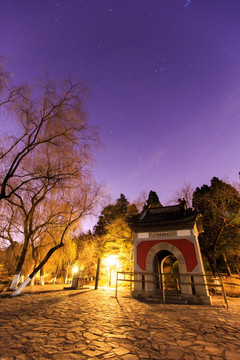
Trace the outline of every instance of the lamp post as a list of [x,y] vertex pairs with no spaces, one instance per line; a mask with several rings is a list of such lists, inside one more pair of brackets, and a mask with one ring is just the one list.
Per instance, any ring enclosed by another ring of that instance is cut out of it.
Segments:
[[75,289],[80,288],[82,288],[84,284],[84,275],[83,271],[80,270],[78,266],[74,266],[72,270],[73,276],[72,284],[71,288]]

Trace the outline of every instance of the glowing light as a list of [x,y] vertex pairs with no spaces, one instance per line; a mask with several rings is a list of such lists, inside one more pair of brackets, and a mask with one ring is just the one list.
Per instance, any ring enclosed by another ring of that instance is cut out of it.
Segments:
[[116,268],[119,264],[118,256],[116,255],[110,255],[104,259],[105,266],[106,265],[112,267],[114,265],[116,265]]
[[72,270],[72,272],[73,274],[77,273],[79,269],[78,266],[74,266]]
[[115,278],[114,273],[116,276],[116,272],[117,272],[119,267],[119,263],[118,256],[116,255],[110,255],[106,257],[105,257],[103,261],[103,264],[107,267],[109,274],[109,287],[110,285],[111,287],[113,278]]

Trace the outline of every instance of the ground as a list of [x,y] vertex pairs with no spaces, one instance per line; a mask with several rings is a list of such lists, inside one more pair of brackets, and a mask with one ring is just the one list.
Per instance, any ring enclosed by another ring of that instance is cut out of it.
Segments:
[[240,276],[238,275],[232,275],[231,277],[229,276],[225,276],[223,279],[224,284],[225,288],[225,290],[228,296],[235,297],[239,297],[240,299]]
[[0,360],[15,359],[19,360],[44,359],[62,360],[83,359],[112,359],[135,360],[153,359],[176,360],[240,360],[240,299],[234,298],[229,299],[229,309],[223,306],[221,301],[212,306],[178,305],[150,304],[131,298],[126,290],[120,290],[118,300],[114,296],[114,289],[106,289],[62,290],[64,286],[54,285],[44,287],[36,286],[29,291],[30,287],[20,296],[14,298],[0,297]]

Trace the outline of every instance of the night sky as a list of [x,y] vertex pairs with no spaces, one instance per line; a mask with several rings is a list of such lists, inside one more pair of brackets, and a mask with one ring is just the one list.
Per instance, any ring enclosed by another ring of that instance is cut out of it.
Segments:
[[114,200],[123,192],[130,201],[136,199],[142,190],[157,192],[162,203],[166,204],[173,194],[185,181],[191,182],[194,187],[209,183],[213,176],[238,182],[240,140],[240,0],[67,0],[63,1],[43,0],[0,0],[0,53],[10,59],[6,66],[13,73],[16,82],[31,82],[47,75],[57,80],[61,80],[71,75],[73,79],[84,79],[91,93],[88,103],[89,121],[100,128],[100,137],[104,146],[98,151],[95,175],[98,182],[106,184]]

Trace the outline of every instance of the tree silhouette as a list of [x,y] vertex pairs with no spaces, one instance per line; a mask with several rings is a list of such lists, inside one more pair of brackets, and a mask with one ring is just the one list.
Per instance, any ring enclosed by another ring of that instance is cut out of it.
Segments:
[[151,190],[149,193],[147,201],[147,206],[149,207],[153,207],[162,206],[162,204],[161,204],[157,194],[155,194],[157,193]]

